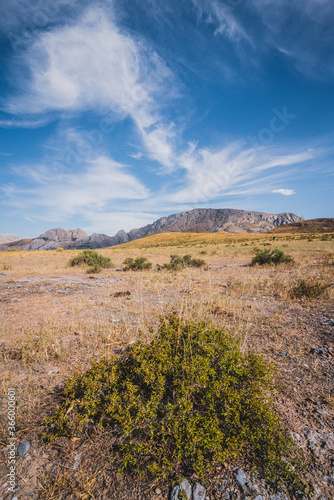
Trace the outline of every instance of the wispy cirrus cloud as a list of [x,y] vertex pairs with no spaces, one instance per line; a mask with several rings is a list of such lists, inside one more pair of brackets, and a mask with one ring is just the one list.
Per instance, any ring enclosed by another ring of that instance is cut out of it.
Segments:
[[32,129],[43,127],[51,121],[51,118],[47,117],[46,118],[36,119],[18,119],[4,120],[0,120],[0,128],[11,129],[19,128]]
[[[37,165],[13,167],[16,174],[17,184],[12,183],[1,187],[6,200],[6,206],[22,209],[26,212],[30,212],[30,216],[37,218],[44,217],[50,220],[57,220],[79,214],[97,213],[108,209],[112,203],[114,207],[119,203],[126,200],[140,200],[149,196],[149,190],[132,174],[128,171],[126,166],[118,163],[104,156],[98,156],[86,160],[83,166],[76,173],[57,172],[45,165]],[[20,187],[20,179],[26,181]]]
[[[174,136],[173,124],[164,118],[164,107],[168,102],[168,93],[175,97],[177,86],[172,73],[161,58],[141,40],[121,31],[116,25],[111,13],[99,8],[86,10],[84,15],[77,21],[39,33],[35,41],[18,57],[19,63],[16,73],[17,80],[21,80],[21,92],[7,101],[5,111],[17,114],[28,113],[33,114],[55,112],[80,112],[93,109],[98,113],[107,111],[111,113],[115,121],[130,117],[136,126],[148,156],[166,167],[173,167],[172,145]],[[22,68],[28,68],[31,77],[22,80]]]
[[271,146],[261,148],[261,150],[252,148],[244,148],[241,143],[237,141],[215,151],[207,148],[197,149],[195,144],[190,145],[188,152],[182,155],[179,160],[181,166],[185,171],[184,186],[169,194],[169,198],[175,202],[193,203],[216,199],[225,195],[247,194],[247,190],[253,194],[257,192],[270,192],[269,186],[282,177],[282,175],[287,176],[286,169],[303,163],[313,159],[317,155],[317,151],[309,149],[300,151],[291,152],[291,148],[287,149]]
[[224,3],[218,0],[191,0],[193,4],[196,8],[200,17],[207,23],[215,25],[214,35],[222,35],[235,42],[245,41],[252,44],[252,40],[251,39],[233,11],[227,3]]

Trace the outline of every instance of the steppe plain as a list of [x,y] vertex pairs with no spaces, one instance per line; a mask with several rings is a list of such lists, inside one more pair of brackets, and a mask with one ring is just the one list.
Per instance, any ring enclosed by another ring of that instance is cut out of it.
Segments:
[[[232,335],[241,337],[243,349],[253,348],[277,367],[276,379],[279,391],[276,403],[279,416],[294,434],[298,445],[305,449],[307,482],[315,487],[313,499],[334,499],[334,343],[334,289],[330,288],[319,298],[292,298],[291,291],[300,280],[329,284],[334,283],[334,234],[209,234],[171,233],[153,236],[115,247],[99,250],[100,254],[111,257],[115,267],[96,274],[88,274],[84,268],[68,267],[67,262],[79,251],[0,252],[0,364],[2,406],[1,415],[1,472],[0,498],[9,499],[14,496],[6,492],[6,455],[7,451],[6,392],[9,387],[15,387],[18,400],[17,439],[31,442],[30,452],[17,461],[18,485],[17,498],[67,499],[167,499],[169,484],[163,482],[141,485],[135,481],[126,482],[112,475],[108,468],[107,449],[103,434],[97,433],[94,439],[61,439],[54,444],[45,444],[41,442],[42,420],[54,405],[66,379],[77,371],[81,372],[89,368],[90,362],[111,356],[138,338],[139,330],[149,342],[149,327],[157,328],[159,317],[174,312],[184,318],[209,320]],[[144,256],[155,266],[169,261],[169,255],[176,254],[203,258],[207,263],[206,268],[190,268],[176,272],[151,270],[139,272],[122,272],[122,263],[126,257]],[[294,258],[294,264],[249,267],[255,247],[262,249],[280,248]],[[224,498],[218,487],[217,476],[209,477],[205,486],[209,500]],[[231,500],[243,497],[241,492],[230,493]],[[226,471],[231,470],[232,464],[225,464]]]

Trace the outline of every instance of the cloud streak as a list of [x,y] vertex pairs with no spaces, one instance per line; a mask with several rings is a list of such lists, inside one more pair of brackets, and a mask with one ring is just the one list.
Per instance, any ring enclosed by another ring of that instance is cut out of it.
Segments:
[[130,117],[136,126],[149,157],[167,167],[173,167],[172,143],[174,138],[173,124],[165,120],[163,114],[164,104],[168,102],[167,93],[176,94],[176,83],[171,72],[159,56],[141,41],[123,32],[116,26],[115,22],[105,10],[96,8],[87,10],[80,20],[70,25],[60,26],[40,34],[34,43],[26,49],[19,59],[20,63],[16,72],[16,79],[20,79],[24,67],[28,68],[30,75],[28,82],[23,81],[21,94],[8,100],[6,106],[6,111],[16,114],[26,113],[31,114],[57,112],[66,113],[80,112],[93,109],[97,113],[110,112],[115,121]]

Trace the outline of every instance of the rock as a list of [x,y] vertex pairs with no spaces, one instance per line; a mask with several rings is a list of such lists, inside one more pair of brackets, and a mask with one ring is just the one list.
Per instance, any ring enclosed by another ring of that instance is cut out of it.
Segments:
[[22,457],[23,456],[27,454],[30,449],[30,445],[31,446],[29,441],[25,441],[21,443],[20,443],[17,449],[17,451],[18,455]]
[[131,292],[129,291],[118,291],[120,292],[116,292],[112,295],[116,298],[127,296],[130,296],[131,294]]
[[230,500],[230,494],[228,492],[224,492],[222,496],[223,499],[226,500]]
[[312,348],[311,351],[312,354],[315,354],[321,356],[326,356],[328,355],[326,350],[325,350],[321,348]]
[[176,485],[173,489],[170,496],[170,500],[179,500],[179,494],[181,490],[181,489],[179,485]]
[[320,409],[316,409],[316,412],[320,414],[327,414],[326,410],[322,408],[318,408]]
[[57,369],[52,369],[48,371],[47,374],[48,375],[53,375],[59,373],[59,370]]
[[158,495],[161,495],[162,491],[159,487],[155,489],[155,493]]
[[248,491],[248,481],[246,476],[243,470],[241,469],[236,468],[235,467],[234,472],[235,479],[238,485],[242,490],[244,493],[245,495]]
[[180,486],[182,491],[186,494],[187,498],[187,500],[190,500],[191,498],[192,492],[192,488],[190,482],[186,479],[184,479],[181,484]]
[[280,353],[279,354],[283,356],[288,356],[288,353],[285,351],[280,351]]
[[193,488],[193,500],[204,500],[205,498],[205,488],[201,485],[199,483],[195,483],[194,487]]

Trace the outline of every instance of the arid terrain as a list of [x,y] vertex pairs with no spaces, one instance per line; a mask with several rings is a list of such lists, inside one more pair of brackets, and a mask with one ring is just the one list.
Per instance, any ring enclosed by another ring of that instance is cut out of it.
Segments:
[[[276,405],[280,417],[293,433],[296,443],[305,450],[306,480],[313,488],[312,499],[334,499],[334,289],[330,287],[318,298],[294,297],[293,290],[300,280],[327,285],[334,283],[334,235],[244,234],[204,234],[172,233],[158,235],[98,251],[111,259],[116,267],[89,275],[84,268],[68,267],[69,259],[78,254],[77,250],[0,252],[0,273],[1,437],[1,498],[83,499],[167,499],[170,485],[162,481],[143,485],[115,476],[109,467],[107,437],[99,430],[94,437],[62,438],[52,444],[42,443],[43,417],[54,408],[65,380],[76,371],[82,372],[103,356],[111,356],[138,338],[139,331],[149,340],[149,327],[157,327],[160,316],[174,311],[185,318],[209,320],[234,336],[241,336],[244,351],[251,347],[275,365],[278,390]],[[17,443],[28,441],[31,445],[29,452],[17,460],[18,491],[7,494],[6,477],[8,436],[6,414],[7,388],[15,388],[17,400]],[[155,269],[139,272],[122,272],[122,263],[126,257],[144,256],[155,266],[169,261],[169,256],[176,253],[182,255],[189,253],[206,261],[208,266],[199,269],[191,268],[175,272]],[[237,464],[227,463],[206,480],[206,498],[211,500],[225,498],[233,500],[246,497],[240,489],[230,490],[228,498],[219,486]],[[279,248],[293,257],[295,263],[272,266],[249,266],[256,247],[263,249]],[[248,498],[256,498],[254,491]]]

